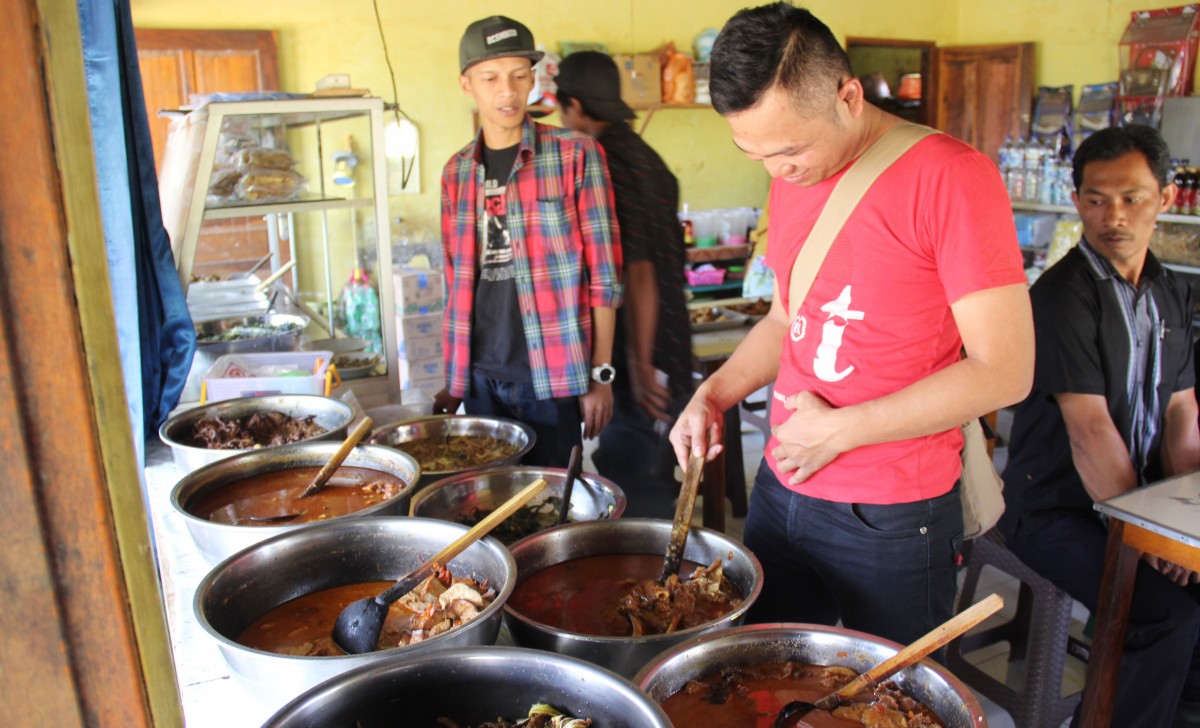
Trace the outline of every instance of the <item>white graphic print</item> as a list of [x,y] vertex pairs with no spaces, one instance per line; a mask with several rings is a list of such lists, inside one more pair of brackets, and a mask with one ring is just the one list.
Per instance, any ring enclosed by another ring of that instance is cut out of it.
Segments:
[[852,365],[840,371],[837,370],[837,355],[843,339],[843,331],[851,320],[864,320],[865,312],[850,310],[851,294],[851,287],[847,285],[837,299],[822,306],[820,310],[829,314],[828,318],[823,327],[821,341],[817,349],[817,354],[813,361],[814,372],[819,379],[828,382],[840,381],[851,373],[854,369]]

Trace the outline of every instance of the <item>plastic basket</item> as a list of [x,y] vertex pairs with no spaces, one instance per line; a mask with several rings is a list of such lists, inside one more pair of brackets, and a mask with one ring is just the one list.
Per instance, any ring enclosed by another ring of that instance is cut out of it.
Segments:
[[715,269],[695,270],[686,271],[686,277],[690,286],[719,285],[723,283],[727,272],[724,268],[713,268]]
[[[217,401],[239,397],[278,394],[309,394],[329,396],[330,392],[342,382],[332,363],[333,352],[326,350],[316,351],[231,354],[220,356],[206,372],[202,380],[200,402]],[[255,375],[266,367],[293,367],[308,374],[266,375]]]

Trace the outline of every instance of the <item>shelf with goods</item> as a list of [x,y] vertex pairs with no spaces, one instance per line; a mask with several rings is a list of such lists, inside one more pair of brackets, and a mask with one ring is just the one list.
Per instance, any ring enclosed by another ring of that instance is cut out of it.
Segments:
[[[1159,225],[1151,244],[1151,249],[1159,259],[1163,266],[1187,277],[1195,292],[1200,295],[1200,215],[1161,214],[1156,218]],[[1014,213],[1044,214],[1078,220],[1077,210],[1073,206],[1053,205],[1016,201],[1011,203]],[[1031,259],[1046,255],[1051,247],[1047,244],[1021,245],[1027,259],[1027,268]]]
[[[740,245],[717,245],[709,247],[701,247],[689,246],[686,251],[686,261],[690,267],[705,265],[724,270],[724,273],[715,273],[721,278],[719,282],[691,284],[693,273],[688,272],[689,282],[687,290],[693,298],[706,298],[720,294],[726,296],[741,290],[746,267],[753,247],[747,243]],[[696,273],[696,278],[703,278]]]
[[[164,216],[175,244],[177,267],[186,293],[197,271],[210,263],[197,253],[228,262],[256,257],[232,254],[243,245],[265,245],[269,266],[264,277],[294,263],[289,273],[274,284],[280,296],[270,299],[309,317],[310,324],[324,330],[310,338],[348,334],[336,322],[335,271],[338,279],[361,266],[364,245],[375,249],[380,344],[386,369],[386,376],[390,395],[399,398],[396,332],[389,312],[394,311],[388,207],[387,164],[384,149],[384,100],[366,97],[283,99],[210,103],[188,114],[179,140],[192,164],[184,170],[191,190],[166,205],[174,214]],[[285,144],[299,148],[306,188],[300,195],[257,202],[208,196],[218,168],[223,132],[258,140],[263,149],[278,150]],[[334,169],[325,155],[351,144],[350,139],[367,141],[351,150],[360,161],[354,170],[359,180],[343,188],[327,181]],[[248,244],[212,234],[214,221],[246,221]],[[317,291],[300,292],[301,280]],[[359,211],[366,219],[360,236]]]

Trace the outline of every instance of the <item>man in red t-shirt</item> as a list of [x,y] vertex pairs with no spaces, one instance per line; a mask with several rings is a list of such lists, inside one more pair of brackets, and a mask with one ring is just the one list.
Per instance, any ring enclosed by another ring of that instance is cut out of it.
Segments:
[[779,3],[741,11],[726,24],[713,48],[710,88],[715,107],[729,122],[734,142],[752,159],[761,160],[772,177],[769,263],[777,277],[772,309],[725,364],[700,387],[670,435],[681,464],[692,454],[715,457],[722,445],[722,411],[774,380],[773,435],[752,493],[744,540],[764,564],[764,588],[749,616],[752,621],[834,623],[908,643],[953,615],[955,574],[963,533],[959,492],[961,423],[1022,399],[1031,387],[1034,337],[1028,296],[1009,201],[994,163],[946,134],[926,137],[882,174],[844,225],[793,320],[787,298],[793,261],[847,166],[901,120],[869,104],[832,32],[807,11]]

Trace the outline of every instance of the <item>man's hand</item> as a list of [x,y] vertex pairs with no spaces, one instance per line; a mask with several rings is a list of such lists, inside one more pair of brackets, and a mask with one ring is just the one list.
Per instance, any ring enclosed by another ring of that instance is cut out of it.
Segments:
[[580,413],[584,424],[584,439],[591,439],[598,436],[611,419],[613,410],[613,397],[611,384],[601,384],[592,380],[589,386],[589,391],[579,398]]
[[1200,573],[1195,572],[1176,564],[1148,553],[1144,553],[1143,558],[1150,566],[1164,575],[1174,583],[1182,587],[1186,587],[1190,584],[1200,583]]
[[694,395],[677,420],[669,436],[680,468],[686,471],[688,459],[693,455],[703,456],[706,462],[711,461],[719,455],[723,448],[723,411],[700,390]]
[[635,403],[653,419],[663,422],[670,422],[671,418],[667,411],[670,405],[670,390],[658,381],[655,370],[652,364],[645,363],[629,366],[628,373],[632,396]]
[[447,389],[442,389],[435,395],[432,410],[432,414],[452,414],[456,413],[461,403],[461,399],[450,394]]
[[771,453],[780,471],[792,474],[788,481],[791,485],[801,483],[836,458],[842,452],[831,441],[832,428],[831,416],[836,411],[817,395],[807,391],[794,394],[787,398],[786,407],[793,412],[784,423],[774,429],[773,433],[780,443]]

